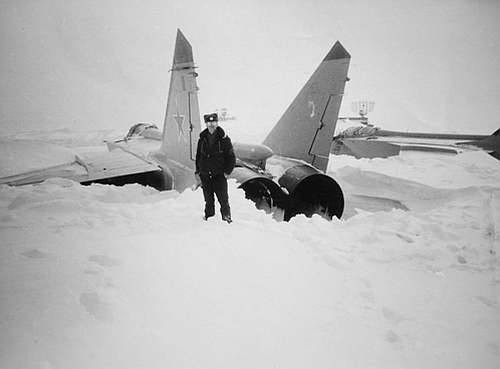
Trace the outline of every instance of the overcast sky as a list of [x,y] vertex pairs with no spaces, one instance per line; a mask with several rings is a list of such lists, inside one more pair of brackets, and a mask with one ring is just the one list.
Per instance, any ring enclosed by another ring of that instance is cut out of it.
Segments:
[[85,130],[123,127],[124,132],[135,122],[163,123],[176,32],[179,27],[193,46],[195,61],[198,65],[201,112],[205,113],[224,107],[239,120],[225,123],[241,130],[269,130],[278,119],[335,42],[339,40],[352,56],[342,114],[350,114],[350,102],[361,100],[375,101],[375,110],[368,115],[376,125],[393,129],[450,132],[491,133],[500,127],[500,1],[494,0],[340,0],[298,1],[294,0],[222,1],[199,0],[185,1],[153,0],[0,0],[0,124],[7,130],[78,128]]

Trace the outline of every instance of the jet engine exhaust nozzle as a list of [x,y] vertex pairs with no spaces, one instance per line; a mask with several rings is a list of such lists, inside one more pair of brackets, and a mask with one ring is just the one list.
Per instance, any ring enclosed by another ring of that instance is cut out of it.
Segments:
[[305,214],[308,218],[317,213],[331,220],[335,216],[340,219],[344,209],[344,196],[341,188],[333,178],[322,173],[313,167],[305,165],[298,165],[288,168],[279,181],[280,186],[286,188],[289,194],[287,207],[285,211],[285,221],[287,221],[297,214]]

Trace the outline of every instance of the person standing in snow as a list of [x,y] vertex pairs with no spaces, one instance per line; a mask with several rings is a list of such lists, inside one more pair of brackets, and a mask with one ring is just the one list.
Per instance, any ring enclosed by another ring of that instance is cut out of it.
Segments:
[[206,220],[215,215],[215,194],[219,202],[222,219],[228,223],[232,223],[229,201],[227,180],[226,176],[232,173],[236,163],[236,158],[231,139],[227,136],[222,128],[218,126],[218,117],[217,113],[204,115],[204,120],[206,124],[207,128],[200,133],[200,137],[198,141],[196,157],[196,170],[195,174],[197,182],[201,184],[203,191],[205,202],[205,206],[204,219]]

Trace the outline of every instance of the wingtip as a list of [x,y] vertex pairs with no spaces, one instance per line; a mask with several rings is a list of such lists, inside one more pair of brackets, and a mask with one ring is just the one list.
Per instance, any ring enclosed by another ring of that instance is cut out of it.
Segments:
[[351,57],[350,55],[342,45],[339,41],[337,41],[324,59],[323,61],[335,60],[344,59],[350,59]]
[[180,29],[177,30],[177,35],[175,48],[174,61],[175,64],[194,62],[192,47]]

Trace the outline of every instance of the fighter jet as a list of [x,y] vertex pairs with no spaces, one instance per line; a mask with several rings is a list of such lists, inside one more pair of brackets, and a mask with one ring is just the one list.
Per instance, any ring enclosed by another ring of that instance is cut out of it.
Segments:
[[[230,177],[236,180],[248,199],[253,201],[261,208],[284,210],[284,221],[298,214],[319,214],[329,219],[335,216],[340,218],[344,208],[344,198],[341,188],[335,180],[324,173],[327,167],[337,120],[347,78],[350,56],[340,42],[336,42],[262,144],[246,144],[234,143],[237,165]],[[196,68],[191,45],[178,29],[175,47],[163,132],[154,125],[143,123],[135,124],[123,139],[107,142],[109,152],[85,161],[76,156],[57,154],[59,158],[66,157],[66,162],[60,160],[57,164],[28,172],[0,178],[0,184],[17,185],[37,183],[52,177],[70,178],[83,184],[100,183],[119,185],[135,183],[151,186],[159,190],[176,190],[180,192],[195,185],[195,151],[201,129]]]
[[468,151],[481,150],[500,160],[500,129],[489,135],[417,132],[408,132],[385,130],[370,124],[367,117],[368,105],[372,111],[374,102],[353,102],[353,110],[359,109],[359,117],[339,118],[345,121],[360,121],[361,125],[348,127],[335,135],[331,153],[339,155],[345,154],[361,158],[368,158],[396,156],[405,153],[413,152],[441,154],[457,154]]

